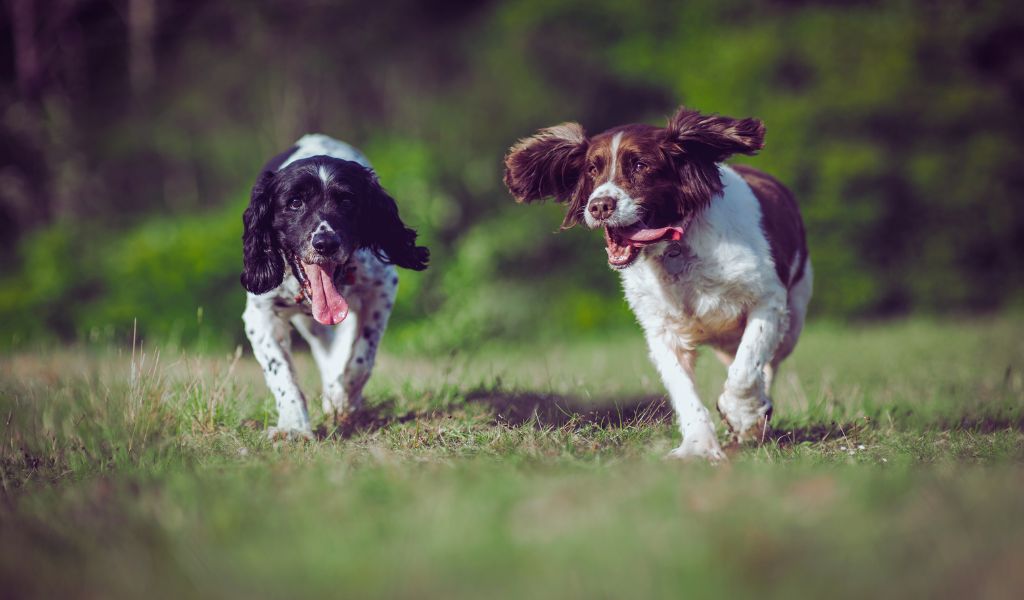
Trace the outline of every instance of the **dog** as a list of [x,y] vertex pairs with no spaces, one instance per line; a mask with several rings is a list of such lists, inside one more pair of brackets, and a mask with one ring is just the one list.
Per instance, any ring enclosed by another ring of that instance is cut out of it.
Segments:
[[353,147],[324,135],[312,134],[300,138],[293,147],[268,161],[253,186],[250,203],[243,216],[244,269],[240,280],[247,293],[243,319],[246,334],[276,402],[278,424],[267,431],[270,438],[310,438],[312,434],[306,402],[296,379],[290,353],[291,326],[308,342],[322,378],[322,404],[324,413],[338,419],[361,406],[363,388],[370,377],[377,350],[395,301],[398,285],[397,266],[420,271],[428,267],[429,249],[416,245],[416,232],[403,224],[395,201],[384,190],[366,158]]
[[725,458],[709,413],[697,395],[693,379],[698,346],[710,345],[728,368],[727,380],[716,407],[737,443],[763,435],[772,414],[771,384],[780,362],[792,352],[803,327],[813,279],[803,223],[794,197],[785,186],[767,174],[746,166],[722,164],[731,154],[754,154],[763,147],[765,128],[760,120],[709,115],[681,107],[663,128],[641,124],[619,126],[589,138],[580,124],[571,122],[547,128],[517,142],[506,156],[504,182],[517,203],[529,203],[551,197],[568,205],[563,230],[582,222],[591,229],[603,228],[608,264],[620,273],[625,295],[644,332],[652,360],[665,385],[680,426],[683,442],[668,456],[682,458],[701,457],[715,462]]

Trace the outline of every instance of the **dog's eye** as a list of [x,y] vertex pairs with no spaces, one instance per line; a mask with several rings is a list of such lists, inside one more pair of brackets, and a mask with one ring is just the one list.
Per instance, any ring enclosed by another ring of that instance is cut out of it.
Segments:
[[288,203],[288,208],[293,210],[297,210],[301,209],[303,205],[303,201],[299,198],[292,198]]
[[648,166],[645,162],[641,161],[637,161],[634,165],[633,169],[634,173],[638,174],[643,172],[647,170]]
[[588,168],[588,172],[591,177],[597,177],[599,173],[599,171],[596,165],[592,164],[590,164]]

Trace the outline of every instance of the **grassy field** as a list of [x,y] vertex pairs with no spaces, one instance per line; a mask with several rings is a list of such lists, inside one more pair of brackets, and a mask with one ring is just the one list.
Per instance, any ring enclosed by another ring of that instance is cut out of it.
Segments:
[[[262,435],[273,407],[252,356],[164,355],[152,348],[69,348],[0,357],[0,588],[4,597],[396,597],[585,598],[741,596],[1019,597],[1024,581],[1024,317],[1006,317],[963,321],[889,323],[853,328],[813,325],[776,380],[774,428],[763,445],[735,450],[729,464],[717,467],[662,460],[679,438],[638,332],[605,339],[430,357],[383,356],[369,386],[367,409],[344,430],[321,429],[321,439],[308,443],[270,443]],[[702,396],[708,404],[716,398],[725,370],[707,355],[698,366]],[[316,388],[310,361],[300,363],[307,391]]]

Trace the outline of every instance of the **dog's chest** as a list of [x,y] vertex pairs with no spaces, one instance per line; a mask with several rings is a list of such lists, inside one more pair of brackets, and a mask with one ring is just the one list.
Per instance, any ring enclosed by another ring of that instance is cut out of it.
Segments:
[[707,343],[719,346],[733,346],[742,335],[749,309],[756,301],[755,287],[744,275],[744,269],[722,263],[731,257],[699,254],[684,244],[664,243],[647,248],[636,264],[621,274],[626,298],[641,324],[650,333],[673,336],[692,346]]

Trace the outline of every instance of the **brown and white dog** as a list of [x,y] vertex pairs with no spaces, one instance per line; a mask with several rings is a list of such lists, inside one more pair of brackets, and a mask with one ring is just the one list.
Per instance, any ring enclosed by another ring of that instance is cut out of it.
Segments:
[[800,212],[789,190],[773,178],[748,166],[726,166],[721,162],[735,153],[754,154],[763,147],[764,127],[760,121],[702,114],[682,107],[664,128],[640,124],[625,125],[588,138],[580,124],[567,123],[544,129],[514,145],[505,159],[505,182],[516,201],[528,203],[552,197],[569,205],[562,227],[567,229],[582,221],[590,228],[603,227],[609,265],[620,272],[626,298],[643,328],[653,362],[662,377],[679,420],[683,441],[669,456],[725,459],[707,408],[700,402],[692,378],[699,345],[711,345],[728,368],[728,378],[716,406],[737,441],[759,437],[771,416],[770,387],[779,363],[793,350],[803,326],[812,287],[812,274]]

